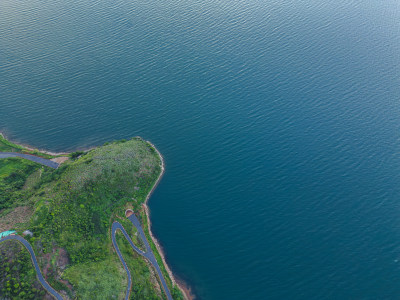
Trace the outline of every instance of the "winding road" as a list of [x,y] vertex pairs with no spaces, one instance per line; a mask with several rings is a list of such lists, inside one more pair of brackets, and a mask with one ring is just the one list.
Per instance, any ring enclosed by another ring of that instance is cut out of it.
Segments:
[[141,239],[145,245],[146,251],[143,251],[134,244],[122,225],[116,221],[112,224],[112,242],[120,259],[123,264],[128,276],[128,285],[126,294],[125,299],[128,300],[131,289],[132,282],[131,281],[131,275],[126,263],[122,256],[117,244],[115,234],[117,230],[121,230],[125,237],[128,241],[132,248],[140,255],[146,258],[153,266],[156,270],[161,281],[163,288],[168,300],[173,300],[167,285],[161,271],[157,261],[155,257],[144,233],[140,223],[136,216],[133,214],[128,218],[137,229]]
[[59,165],[59,164],[50,160],[36,156],[32,155],[19,153],[15,152],[0,152],[0,159],[3,158],[19,157],[47,166],[51,168],[57,169]]
[[36,257],[32,248],[30,244],[26,240],[21,237],[16,235],[11,235],[13,236],[8,236],[1,239],[0,238],[0,243],[1,243],[8,240],[16,240],[23,244],[26,247],[30,254],[34,267],[36,271],[37,277],[40,282],[43,286],[52,296],[58,300],[63,300],[63,299],[45,280],[40,270]]

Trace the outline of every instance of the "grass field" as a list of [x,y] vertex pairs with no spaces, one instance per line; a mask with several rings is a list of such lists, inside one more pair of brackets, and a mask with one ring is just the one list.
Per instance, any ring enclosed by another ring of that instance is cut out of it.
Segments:
[[66,279],[76,288],[76,293],[80,299],[100,299],[98,300],[107,299],[123,299],[127,282],[126,273],[118,259],[112,254],[112,250],[110,248],[110,257],[99,262],[89,262],[84,265],[84,269],[81,265],[71,267],[66,270],[63,276]]
[[13,207],[25,205],[28,201],[29,197],[32,193],[32,190],[24,189],[24,186],[30,176],[37,171],[45,167],[43,167],[30,161],[24,160],[20,158],[9,158],[5,159],[0,159],[0,216],[6,212],[6,210]]
[[9,176],[13,173],[20,173],[25,175],[29,175],[34,171],[40,168],[40,165],[30,161],[19,158],[8,158],[4,159],[0,159],[0,180],[5,180],[3,179]]

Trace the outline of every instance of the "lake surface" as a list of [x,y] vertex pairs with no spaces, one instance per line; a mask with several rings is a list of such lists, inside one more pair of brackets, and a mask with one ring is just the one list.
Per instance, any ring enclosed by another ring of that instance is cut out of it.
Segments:
[[159,238],[173,271],[190,284],[199,299],[400,299],[400,2],[365,0],[310,1],[245,0],[161,1],[113,0],[93,1],[0,0],[0,128],[13,140],[56,151],[74,150],[139,135],[153,142],[165,156],[167,172],[150,202],[154,234]]

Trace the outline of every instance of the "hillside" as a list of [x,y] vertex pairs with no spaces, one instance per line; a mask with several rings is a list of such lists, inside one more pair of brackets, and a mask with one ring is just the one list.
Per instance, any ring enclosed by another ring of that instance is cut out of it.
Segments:
[[[141,223],[166,280],[174,299],[181,299],[182,295],[178,288],[172,283],[159,254],[149,235],[146,213],[143,205],[161,173],[161,160],[156,150],[147,142],[137,137],[128,141],[113,142],[86,152],[70,154],[71,158],[55,170],[18,158],[9,158],[0,160],[0,230],[16,229],[19,234],[28,229],[33,233],[33,237],[26,237],[34,249],[42,271],[48,283],[66,298],[75,299],[124,299],[127,282],[127,276],[112,246],[110,232],[112,222],[118,220],[126,229],[135,243],[140,244],[134,230],[125,217],[124,212],[128,207],[135,212]],[[118,244],[128,265],[132,275],[132,285],[131,299],[159,299],[165,297],[157,276],[146,260],[127,247],[126,240],[118,236]],[[13,266],[0,265],[0,272],[5,275],[0,281],[0,293],[11,298],[21,293],[21,286],[33,287],[35,283],[26,281],[33,276],[21,276],[13,283],[6,279],[10,269],[18,265],[18,259],[11,259],[11,254],[2,242],[0,248]],[[20,211],[24,213],[24,218],[18,223],[14,222]],[[21,299],[30,299],[30,294],[24,292]],[[0,144],[1,151],[6,151]]]

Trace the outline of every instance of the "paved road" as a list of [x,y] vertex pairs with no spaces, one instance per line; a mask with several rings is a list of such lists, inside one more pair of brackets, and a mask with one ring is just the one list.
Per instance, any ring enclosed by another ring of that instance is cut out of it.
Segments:
[[51,168],[57,169],[59,165],[59,164],[50,160],[43,158],[37,156],[19,153],[13,152],[0,152],[0,159],[3,158],[18,157],[26,159],[43,165],[47,166]]
[[121,260],[128,275],[128,287],[125,299],[129,299],[129,296],[131,288],[131,276],[126,264],[119,250],[115,237],[116,230],[121,230],[125,237],[128,241],[133,249],[139,254],[148,259],[151,264],[153,265],[157,272],[162,284],[163,288],[168,300],[173,300],[163,275],[162,274],[160,268],[156,259],[147,240],[139,221],[135,215],[132,215],[128,218],[137,229],[141,238],[145,245],[146,251],[141,251],[138,247],[134,245],[131,239],[123,227],[119,222],[114,222],[112,225],[112,241],[115,248],[120,259]]
[[37,275],[37,277],[40,282],[43,286],[52,296],[58,300],[63,300],[63,298],[45,281],[44,277],[43,277],[37,262],[36,257],[33,250],[31,246],[26,240],[19,236],[15,235],[11,236],[8,236],[4,238],[0,239],[0,243],[5,241],[8,240],[16,240],[22,243],[27,249],[30,253]]

